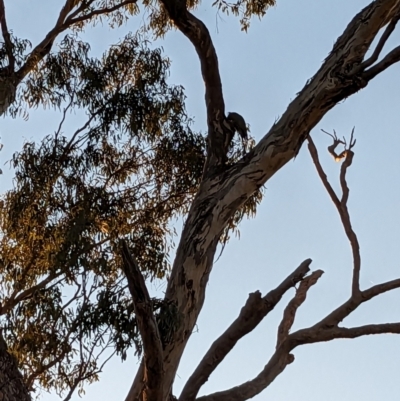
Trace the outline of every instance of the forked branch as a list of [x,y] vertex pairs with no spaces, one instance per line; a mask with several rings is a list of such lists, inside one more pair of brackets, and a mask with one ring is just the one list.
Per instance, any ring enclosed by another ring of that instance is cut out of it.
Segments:
[[53,28],[49,31],[45,37],[32,51],[24,64],[16,73],[16,77],[19,82],[49,53],[57,36],[64,31],[71,27],[75,24],[91,20],[93,17],[104,14],[109,14],[129,4],[135,4],[138,0],[127,0],[110,7],[105,7],[89,12],[85,13],[94,2],[94,0],[77,2],[76,0],[66,0],[61,10],[56,23]]
[[294,322],[296,313],[299,307],[303,304],[306,299],[307,294],[311,286],[315,285],[324,272],[322,270],[318,270],[313,272],[308,276],[303,279],[299,287],[296,291],[295,295],[288,304],[284,311],[283,317],[280,324],[278,329],[277,342],[276,348],[278,349],[288,336],[291,328]]
[[234,347],[239,340],[256,328],[269,312],[273,310],[286,292],[292,287],[303,280],[305,276],[309,271],[309,266],[312,259],[307,259],[276,288],[262,298],[259,291],[250,294],[248,299],[237,318],[228,328],[211,346],[185,385],[179,398],[179,401],[191,401],[195,399],[200,389],[207,381],[212,373]]
[[333,189],[324,171],[320,162],[318,152],[310,135],[308,138],[308,147],[310,154],[319,176],[323,184],[335,206],[338,212],[347,237],[349,240],[351,246],[353,259],[353,270],[352,291],[353,295],[359,292],[359,279],[361,264],[360,248],[357,236],[352,227],[350,216],[347,205],[349,193],[349,188],[346,179],[347,170],[350,166],[354,157],[354,153],[352,150],[356,142],[354,138],[354,128],[348,145],[346,139],[338,141],[336,134],[331,135],[334,141],[334,144],[327,148],[330,153],[332,152],[331,147],[339,143],[343,144],[345,147],[342,158],[344,161],[341,167],[340,176],[340,184],[342,192],[340,200]]
[[[363,292],[359,288],[359,278],[361,263],[357,238],[351,227],[347,205],[349,190],[346,178],[346,172],[352,161],[354,154],[352,149],[355,144],[353,129],[349,144],[345,139],[339,140],[335,134],[331,135],[335,145],[341,144],[345,146],[345,155],[343,165],[341,166],[340,179],[342,195],[340,200],[332,188],[320,163],[317,151],[311,138],[309,138],[309,148],[319,176],[338,210],[351,244],[353,255],[353,281],[351,297],[336,309],[311,327],[299,330],[291,334],[289,332],[293,325],[296,313],[306,298],[309,288],[316,283],[322,274],[321,270],[315,271],[301,281],[295,295],[285,309],[283,317],[278,330],[277,346],[274,354],[261,372],[254,378],[240,385],[227,390],[218,392],[198,398],[197,401],[244,401],[255,396],[265,389],[285,368],[289,364],[294,361],[294,357],[291,353],[297,346],[301,345],[327,341],[342,338],[355,338],[367,335],[390,333],[400,334],[400,323],[373,324],[356,327],[339,327],[339,323],[347,317],[363,303],[385,292],[400,288],[400,279],[394,280],[371,287]],[[191,401],[191,398],[183,398],[179,401]]]

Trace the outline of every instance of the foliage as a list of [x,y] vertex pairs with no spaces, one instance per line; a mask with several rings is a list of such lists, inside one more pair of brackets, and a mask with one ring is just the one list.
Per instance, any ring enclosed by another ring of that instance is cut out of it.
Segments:
[[110,345],[125,359],[128,348],[134,344],[140,353],[140,342],[134,321],[131,301],[121,274],[119,258],[114,254],[115,240],[122,237],[126,238],[149,279],[164,277],[169,268],[168,254],[171,244],[170,218],[184,212],[197,187],[204,161],[204,137],[190,129],[190,121],[185,113],[183,88],[167,86],[166,79],[169,64],[158,49],[149,51],[144,41],[130,35],[118,45],[111,47],[101,60],[89,57],[89,45],[81,42],[69,56],[64,58],[63,45],[68,46],[69,36],[63,40],[60,53],[48,56],[45,67],[37,71],[27,80],[24,95],[31,105],[46,104],[60,105],[68,100],[63,121],[68,115],[68,111],[77,108],[86,111],[87,121],[69,137],[62,134],[62,123],[55,134],[45,137],[41,143],[26,142],[22,151],[13,155],[12,164],[16,171],[14,188],[3,196],[1,215],[1,265],[2,305],[6,338],[13,352],[18,358],[30,386],[36,379],[46,389],[53,387],[60,391],[73,386],[82,379],[93,381],[99,369],[98,358]]
[[[185,112],[183,87],[167,85],[169,62],[158,49],[150,50],[147,41],[138,35],[129,35],[117,45],[113,46],[99,59],[90,56],[90,45],[79,40],[76,35],[68,35],[61,41],[58,53],[51,53],[25,81],[15,111],[25,103],[31,106],[65,107],[61,123],[55,134],[46,136],[40,143],[28,142],[10,160],[15,172],[14,188],[3,195],[0,214],[1,296],[3,334],[11,351],[17,358],[29,387],[71,393],[77,388],[82,392],[84,383],[96,380],[104,362],[116,353],[124,359],[133,345],[139,355],[142,348],[131,301],[121,269],[121,260],[115,249],[119,237],[126,239],[148,280],[163,279],[170,268],[168,255],[173,244],[173,232],[170,221],[186,212],[197,189],[204,165],[205,138],[190,129],[191,120]],[[176,323],[173,307],[157,300],[154,305],[165,342]],[[61,131],[73,110],[85,112],[85,123],[68,136]],[[251,200],[233,219],[230,228],[235,229],[244,215],[255,211],[255,203]],[[237,143],[231,153],[231,161],[241,156],[241,149]]]

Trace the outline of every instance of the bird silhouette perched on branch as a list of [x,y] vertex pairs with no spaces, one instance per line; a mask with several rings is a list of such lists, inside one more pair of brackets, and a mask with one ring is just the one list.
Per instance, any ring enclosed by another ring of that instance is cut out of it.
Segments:
[[239,114],[235,112],[231,112],[229,113],[228,114],[227,119],[231,127],[231,131],[237,132],[242,139],[243,140],[247,141],[248,138],[247,129],[246,123],[243,117]]

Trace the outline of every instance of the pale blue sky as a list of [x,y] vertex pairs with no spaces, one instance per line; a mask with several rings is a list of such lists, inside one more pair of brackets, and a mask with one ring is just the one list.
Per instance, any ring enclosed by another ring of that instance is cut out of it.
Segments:
[[[209,346],[236,317],[250,292],[258,289],[264,294],[275,286],[305,258],[313,258],[313,269],[322,269],[326,272],[317,286],[313,287],[305,304],[298,313],[295,328],[311,325],[346,299],[349,295],[351,268],[350,250],[336,211],[318,179],[307,150],[304,146],[299,155],[268,182],[265,198],[255,218],[242,223],[240,239],[232,239],[214,268],[207,291],[207,299],[198,323],[198,332],[193,334],[183,358],[175,384],[176,395]],[[263,21],[254,20],[248,34],[241,32],[238,21],[232,17],[220,16],[206,3],[195,12],[208,26],[218,53],[227,110],[240,112],[251,125],[251,134],[259,140],[286,108],[289,102],[317,70],[350,20],[370,0],[278,0],[278,6],[269,10]],[[320,128],[337,131],[341,135],[348,135],[354,125],[357,139],[356,154],[348,178],[351,189],[349,204],[353,225],[359,237],[362,255],[362,283],[365,287],[400,276],[400,212],[399,159],[400,139],[400,65],[391,68],[372,82],[367,88],[339,105],[324,118],[313,133],[327,172],[336,184],[340,166],[331,159],[325,149],[330,143],[329,138],[320,132]],[[400,336],[386,335],[306,346],[294,350],[296,360],[255,400],[294,401],[398,400],[400,392]],[[274,350],[276,331],[285,301],[255,331],[242,340],[203,387],[202,394],[223,390],[253,378],[263,367]],[[188,111],[195,118],[197,129],[206,129],[203,83],[195,50],[179,32],[170,32],[160,44],[172,60],[171,81],[186,87]],[[17,36],[30,38],[35,45],[53,22],[63,1],[6,0],[9,24]],[[5,147],[0,155],[6,161],[14,151],[19,150],[24,138],[39,138],[56,130],[60,115],[51,111],[32,111],[29,121],[6,119],[1,121],[0,132]],[[108,364],[99,382],[86,388],[85,401],[109,399],[123,401],[133,378],[137,363],[133,355],[122,365],[117,358]],[[400,320],[400,290],[383,296],[360,308],[346,324],[356,325]],[[114,43],[141,22],[142,14],[118,30],[100,26],[87,32],[94,51],[102,51],[107,44]],[[5,172],[2,179],[3,189],[10,185],[11,172],[2,167]],[[399,43],[399,29],[385,49]],[[56,400],[56,395],[44,395],[43,401]],[[162,287],[151,289],[161,291]]]

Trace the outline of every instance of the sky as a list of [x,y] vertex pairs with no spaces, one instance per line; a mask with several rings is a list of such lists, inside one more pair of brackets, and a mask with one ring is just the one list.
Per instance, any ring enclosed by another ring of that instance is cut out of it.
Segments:
[[[263,295],[276,286],[306,258],[312,258],[312,269],[322,269],[325,273],[298,312],[293,329],[307,327],[315,323],[349,297],[352,261],[350,249],[336,210],[320,182],[305,145],[297,158],[289,163],[266,184],[265,197],[254,219],[244,220],[240,227],[240,238],[233,238],[214,267],[207,290],[206,302],[182,360],[174,386],[174,393],[178,395],[185,382],[211,344],[237,316],[249,293],[259,289]],[[238,19],[220,14],[205,1],[195,13],[208,26],[218,54],[227,111],[239,111],[250,125],[252,135],[259,141],[325,59],[336,40],[356,13],[368,4],[369,0],[279,0],[262,20],[254,19],[248,33],[241,32]],[[328,175],[337,190],[340,164],[334,162],[325,149],[332,143],[321,129],[348,136],[354,126],[357,140],[353,164],[348,173],[350,192],[349,208],[353,226],[360,242],[362,263],[361,282],[363,288],[399,277],[400,197],[399,173],[400,125],[400,64],[380,75],[365,89],[335,107],[311,132]],[[398,399],[400,390],[400,336],[382,335],[303,346],[294,351],[295,361],[255,400],[294,401],[324,401],[361,399],[367,401]],[[223,390],[251,379],[260,372],[274,351],[276,330],[292,291],[286,295],[278,307],[251,333],[239,342],[202,389],[201,395]],[[206,126],[203,82],[196,53],[186,38],[179,32],[171,31],[158,43],[172,61],[170,82],[185,86],[188,113],[195,119],[195,128],[205,131]],[[9,26],[18,37],[28,37],[35,45],[52,25],[63,2],[51,0],[6,0]],[[0,134],[4,147],[0,155],[3,164],[28,139],[39,139],[57,129],[60,114],[50,110],[31,110],[29,120],[5,118],[0,122]],[[98,383],[86,387],[85,401],[108,399],[124,400],[138,366],[133,353],[124,364],[116,358],[107,365]],[[344,324],[348,326],[375,323],[400,321],[400,290],[381,296],[358,309]],[[140,24],[144,16],[138,15],[116,31],[105,25],[88,30],[84,38],[90,41],[94,52],[100,52]],[[12,172],[5,164],[1,183],[2,191],[10,187]],[[386,46],[385,51],[399,44],[398,29]],[[43,394],[42,401],[57,400],[56,394]],[[163,292],[163,285],[152,285],[151,292]]]

